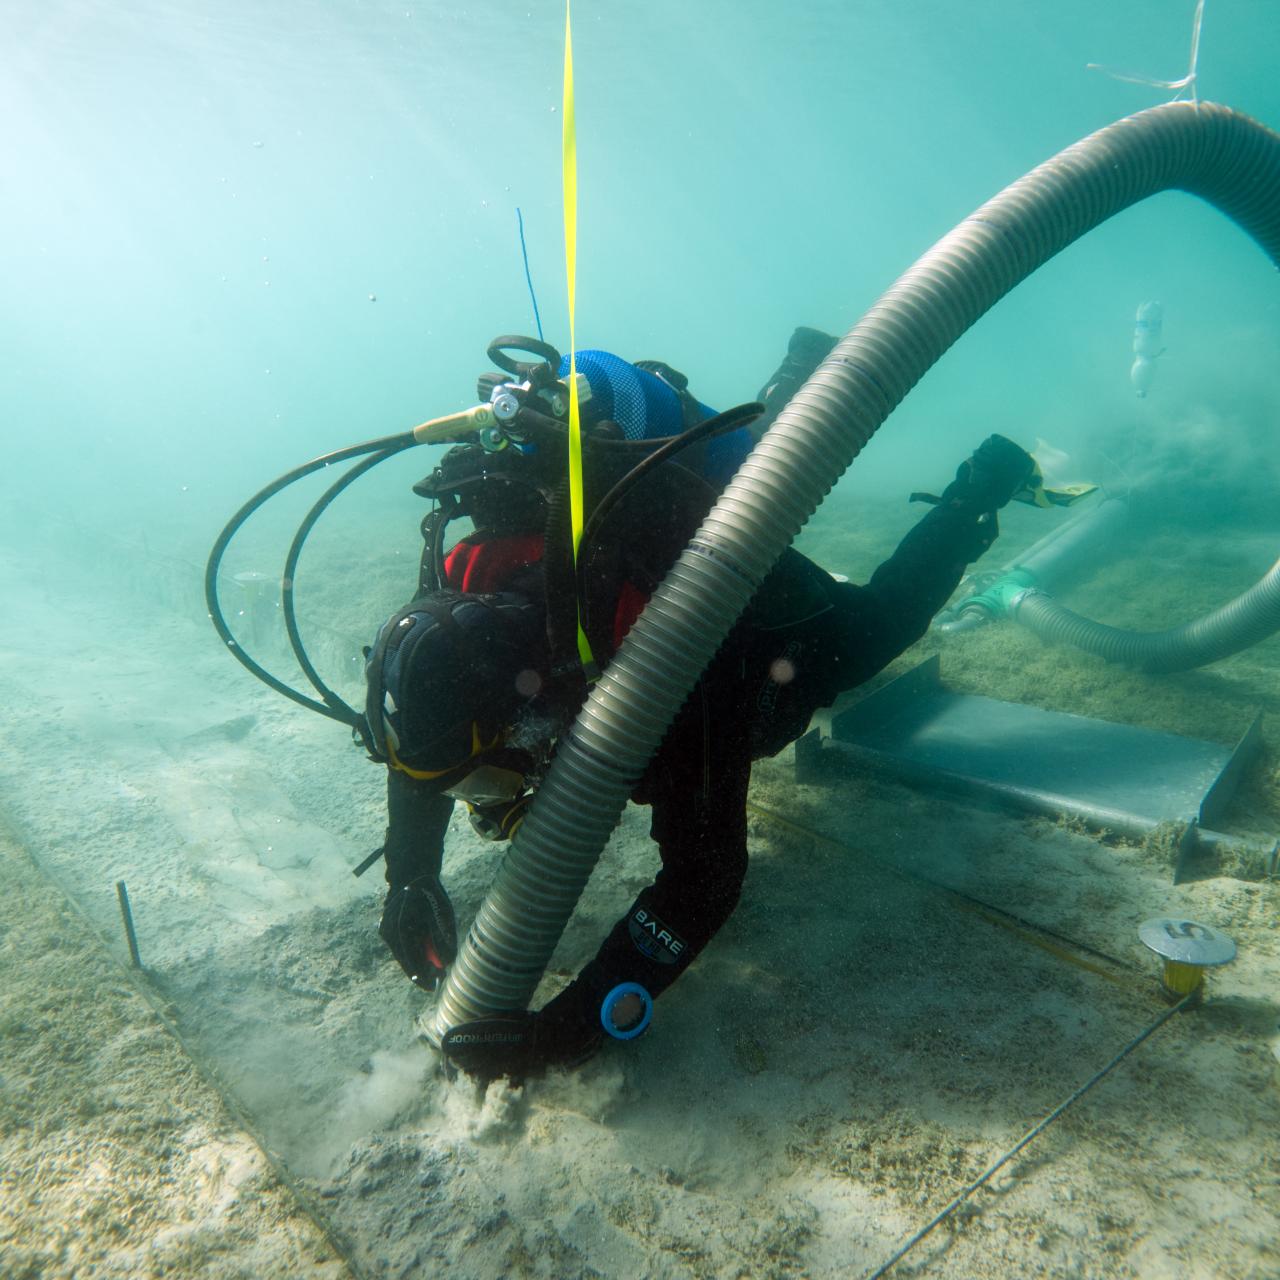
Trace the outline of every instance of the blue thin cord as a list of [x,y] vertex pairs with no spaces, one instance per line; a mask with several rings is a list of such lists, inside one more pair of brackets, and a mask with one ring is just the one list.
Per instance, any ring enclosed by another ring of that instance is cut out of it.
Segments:
[[517,206],[516,211],[518,220],[519,236],[525,273],[537,327],[539,341],[543,341],[543,331],[536,297],[530,271],[521,210]]

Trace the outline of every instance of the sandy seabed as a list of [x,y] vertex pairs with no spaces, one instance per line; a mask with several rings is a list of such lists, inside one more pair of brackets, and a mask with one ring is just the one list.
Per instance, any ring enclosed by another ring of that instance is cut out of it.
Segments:
[[[896,1267],[895,1276],[1280,1278],[1280,1090],[1277,1067],[1280,890],[1249,857],[1174,887],[1163,841],[1124,844],[1060,822],[995,814],[835,768],[800,786],[787,755],[758,767],[752,792],[751,867],[739,911],[658,1009],[653,1029],[631,1047],[612,1046],[576,1074],[555,1073],[516,1090],[445,1081],[413,1027],[427,1000],[404,980],[377,937],[381,875],[354,880],[349,869],[380,841],[382,779],[335,727],[280,700],[230,662],[194,608],[157,599],[154,576],[69,580],[67,562],[0,551],[0,686],[7,712],[0,735],[1,846],[0,1276],[336,1276],[347,1268],[125,975],[114,884],[129,884],[149,991],[301,1187],[359,1276],[835,1277],[865,1274],[1166,1009],[1135,928],[1150,915],[1187,914],[1231,933],[1241,950],[1200,1009],[1173,1018]],[[962,688],[1233,742],[1256,707],[1275,707],[1277,642],[1184,678],[1139,677],[995,628],[944,648],[944,677]],[[656,865],[644,811],[629,808],[551,965],[546,992],[579,966]],[[445,877],[462,921],[477,910],[500,856],[457,825]],[[1276,752],[1269,739],[1232,812],[1262,849],[1280,825]],[[1140,615],[1162,600],[1138,558],[1100,573],[1098,589]],[[963,903],[941,884],[1117,957],[1110,965]],[[1247,538],[1208,548],[1214,583],[1247,571]],[[825,561],[858,577],[871,567],[833,537]],[[62,896],[67,894],[109,940],[107,953]],[[1126,575],[1149,584],[1146,602],[1120,590]],[[1198,593],[1190,570],[1175,577],[1188,598]]]

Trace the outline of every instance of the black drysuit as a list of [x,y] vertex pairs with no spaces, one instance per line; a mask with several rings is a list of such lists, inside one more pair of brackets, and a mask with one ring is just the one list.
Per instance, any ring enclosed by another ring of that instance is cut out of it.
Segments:
[[[656,997],[670,985],[726,921],[737,903],[747,866],[746,801],[752,760],[773,755],[805,731],[813,712],[874,675],[925,633],[930,620],[955,589],[967,563],[981,554],[995,537],[996,520],[965,502],[945,502],[927,512],[865,586],[839,582],[796,551],[785,552],[699,681],[632,795],[635,801],[652,806],[651,832],[663,864],[652,885],[643,890],[576,979],[542,1010],[540,1039],[571,1056],[600,1036],[600,1001],[620,982],[637,982]],[[386,857],[388,882],[404,884],[420,875],[437,875],[452,800],[432,794],[391,769]],[[653,586],[646,566],[619,567],[647,590]]]

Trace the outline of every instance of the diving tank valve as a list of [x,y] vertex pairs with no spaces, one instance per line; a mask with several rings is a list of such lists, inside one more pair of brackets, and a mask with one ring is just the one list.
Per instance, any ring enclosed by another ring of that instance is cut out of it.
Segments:
[[[538,389],[533,393],[549,407],[552,415],[559,419],[567,418],[569,410],[571,390],[569,377]],[[580,405],[585,404],[592,399],[592,388],[585,373],[579,372],[573,375],[572,382],[577,387],[577,398]],[[529,384],[525,383],[521,390],[529,390]]]
[[495,388],[490,401],[495,417],[504,424],[510,423],[520,411],[521,406],[520,401],[511,385],[505,384]]
[[[429,420],[411,429],[415,442],[420,444],[465,442],[479,433],[482,446],[490,452],[503,448],[514,438],[519,438],[519,413],[527,404],[530,408],[549,409],[552,416],[562,420],[566,416],[569,400],[569,389],[563,381],[536,389],[529,380],[521,384],[503,383],[494,388],[489,401],[458,412]],[[580,373],[576,377],[579,404],[591,399],[591,387],[585,375]]]

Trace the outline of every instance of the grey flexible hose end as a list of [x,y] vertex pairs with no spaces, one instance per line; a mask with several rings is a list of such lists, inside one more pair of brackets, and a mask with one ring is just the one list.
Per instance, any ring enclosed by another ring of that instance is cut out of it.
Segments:
[[1207,616],[1176,628],[1150,633],[1129,631],[1098,623],[1075,613],[1043,593],[1029,592],[1021,597],[1012,612],[1015,619],[1049,642],[1069,644],[1106,660],[1154,672],[1170,673],[1198,668],[1244,650],[1280,630],[1280,560],[1253,587]]
[[[1265,127],[1220,105],[1177,103],[1127,117],[1068,148],[1001,192],[936,244],[894,284],[842,340],[765,433],[641,615],[589,699],[553,764],[447,980],[430,1025],[435,1040],[461,1021],[527,1003],[628,796],[675,715],[763,578],[862,447],[940,355],[1006,292],[1075,239],[1123,209],[1154,193],[1175,187],[1207,199],[1251,234],[1273,261],[1280,261],[1280,138]],[[581,823],[543,820],[543,812],[581,815]]]

